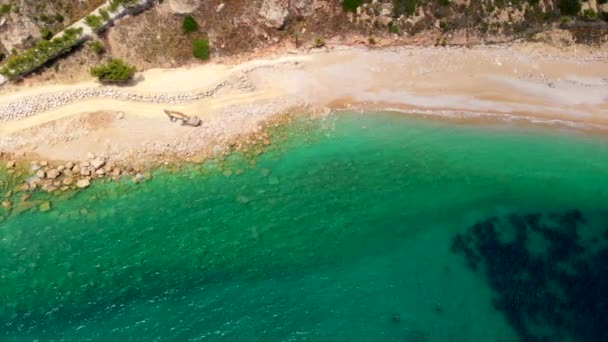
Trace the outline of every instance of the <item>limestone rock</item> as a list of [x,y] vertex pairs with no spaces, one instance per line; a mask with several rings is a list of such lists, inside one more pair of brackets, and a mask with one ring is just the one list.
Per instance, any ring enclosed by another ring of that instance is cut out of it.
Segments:
[[13,48],[17,49],[21,49],[26,47],[41,37],[39,29],[31,19],[25,16],[12,13],[10,16],[10,21],[6,24],[5,24],[0,32],[0,43],[4,46],[7,51],[11,51]]
[[77,187],[82,189],[86,188],[90,186],[90,181],[87,179],[80,179],[76,184]]
[[3,201],[2,204],[3,207],[7,209],[13,208],[12,207],[12,203],[9,201]]
[[290,6],[291,4],[290,11],[291,11],[296,14],[305,17],[310,16],[314,13],[315,9],[315,5],[313,0],[292,0]]
[[199,1],[195,0],[169,0],[168,5],[172,13],[177,14],[189,14],[194,12],[199,6]]
[[46,173],[46,177],[49,179],[55,179],[59,177],[61,173],[59,170],[55,169],[51,169]]
[[36,173],[36,177],[40,179],[44,179],[46,175],[44,171],[40,170],[39,169]]
[[8,161],[6,165],[7,168],[14,168],[16,166],[16,162],[13,160],[9,161]]
[[82,168],[80,171],[80,175],[85,176],[89,176],[91,175],[91,171],[90,170],[86,168]]
[[67,177],[63,179],[63,184],[67,186],[72,185],[74,181],[73,178]]
[[97,170],[103,167],[106,163],[106,162],[104,159],[100,158],[95,158],[97,159],[93,159],[90,163],[92,167],[96,170]]
[[262,5],[258,13],[264,20],[265,25],[268,27],[279,29],[283,27],[287,20],[289,15],[288,6],[288,2],[285,0],[263,0]]

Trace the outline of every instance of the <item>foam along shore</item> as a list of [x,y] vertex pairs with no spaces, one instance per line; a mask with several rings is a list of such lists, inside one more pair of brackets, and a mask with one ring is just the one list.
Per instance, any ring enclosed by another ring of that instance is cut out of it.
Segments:
[[[355,47],[337,47],[331,50],[316,50],[251,61],[237,65],[211,64],[166,70],[149,70],[138,75],[136,84],[127,87],[103,86],[91,81],[78,84],[31,87],[4,94],[0,98],[0,151],[24,155],[33,153],[41,159],[58,160],[85,160],[89,151],[112,160],[132,158],[147,159],[169,154],[190,158],[224,149],[240,137],[263,130],[263,123],[293,108],[306,106],[310,110],[359,107],[369,109],[389,109],[454,116],[495,115],[547,122],[563,122],[602,129],[608,126],[608,52],[581,48],[564,51],[541,44],[522,43],[517,45],[464,48],[401,47],[370,49]],[[176,110],[200,117],[204,122],[201,128],[185,127],[169,122],[162,109]]]

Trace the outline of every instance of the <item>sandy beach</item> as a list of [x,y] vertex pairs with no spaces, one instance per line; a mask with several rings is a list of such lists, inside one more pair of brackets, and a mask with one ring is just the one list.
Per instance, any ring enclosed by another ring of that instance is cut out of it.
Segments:
[[[527,122],[569,126],[582,129],[608,130],[608,52],[588,49],[563,51],[539,44],[523,44],[506,46],[483,46],[471,48],[396,47],[371,49],[360,47],[335,47],[331,49],[316,49],[255,60],[236,65],[210,64],[163,70],[149,70],[138,74],[133,85],[123,87],[103,86],[95,82],[22,88],[0,96],[0,150],[22,157],[55,160],[85,160],[90,152],[116,161],[131,159],[160,161],[175,157],[186,160],[197,160],[232,146],[245,136],[262,132],[265,124],[281,114],[300,108],[317,113],[325,113],[334,109],[392,110],[474,120],[482,118],[520,119]],[[175,110],[200,117],[204,124],[197,128],[183,126],[169,121],[162,109]]]

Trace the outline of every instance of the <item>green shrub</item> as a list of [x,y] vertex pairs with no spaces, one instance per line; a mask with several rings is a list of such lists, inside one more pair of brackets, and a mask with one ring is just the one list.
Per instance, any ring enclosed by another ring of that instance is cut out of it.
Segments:
[[100,8],[99,13],[101,17],[104,21],[108,21],[110,18],[109,12],[105,9],[101,9]]
[[127,64],[121,59],[111,59],[106,63],[92,68],[90,72],[92,76],[97,77],[100,82],[105,83],[125,83],[131,80],[136,70],[136,68]]
[[10,13],[11,9],[11,4],[2,4],[4,5],[0,6],[0,13],[2,14],[6,14]]
[[102,55],[105,51],[105,49],[104,45],[100,42],[96,40],[89,42],[89,47],[90,47],[92,51],[98,55]]
[[41,34],[41,38],[45,40],[50,40],[53,36],[54,35],[52,31],[49,29],[45,27],[46,28],[42,28],[40,32]]
[[137,0],[111,0],[108,8],[110,12],[115,12],[118,8],[120,6],[128,7],[136,3]]
[[64,21],[64,16],[58,13],[55,16],[55,21],[59,23],[63,23]]
[[389,32],[395,34],[399,34],[400,30],[399,26],[394,23],[391,23],[388,27]]
[[402,15],[410,16],[414,14],[418,5],[417,0],[393,0],[393,4],[394,16],[398,17]]
[[96,30],[100,28],[102,26],[103,22],[101,17],[96,15],[89,15],[85,17],[85,23],[94,30]]
[[596,20],[598,16],[596,12],[592,9],[585,9],[582,14],[584,19],[587,20],[591,21]]
[[608,3],[608,0],[597,0],[597,4],[600,5],[607,3]]
[[450,0],[438,0],[439,5],[442,6],[449,6],[450,4]]
[[608,22],[608,13],[607,11],[603,11],[599,13],[599,18],[604,21]]
[[581,10],[581,2],[578,0],[558,0],[558,1],[557,5],[560,11],[560,14],[563,15],[576,16]]
[[325,44],[324,38],[320,37],[319,37],[314,40],[314,45],[316,48],[320,48],[326,45]]
[[185,33],[190,33],[195,32],[197,31],[199,26],[195,19],[191,16],[187,16],[183,18],[182,28]]
[[360,6],[364,3],[364,0],[343,0],[342,5],[342,6],[345,11],[356,12],[357,8]]
[[193,42],[193,56],[198,59],[203,60],[207,60],[210,58],[210,54],[209,41],[206,39],[195,39]]
[[369,45],[375,45],[376,43],[376,42],[375,38],[371,37],[369,37],[368,40]]

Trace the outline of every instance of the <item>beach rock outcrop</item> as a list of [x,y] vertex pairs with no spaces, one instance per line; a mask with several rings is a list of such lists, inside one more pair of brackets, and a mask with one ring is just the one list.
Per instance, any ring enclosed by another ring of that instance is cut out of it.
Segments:
[[289,5],[287,1],[283,0],[264,0],[258,13],[264,19],[264,23],[267,27],[279,29],[284,26],[289,16]]

